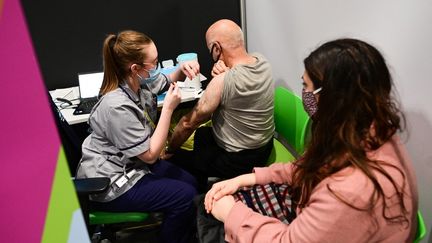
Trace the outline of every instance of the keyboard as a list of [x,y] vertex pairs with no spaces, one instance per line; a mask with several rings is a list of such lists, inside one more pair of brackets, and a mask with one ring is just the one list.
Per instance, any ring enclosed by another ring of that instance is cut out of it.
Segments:
[[97,99],[90,99],[88,100],[83,100],[79,103],[77,107],[73,113],[74,115],[89,114],[94,106],[95,106],[98,101]]

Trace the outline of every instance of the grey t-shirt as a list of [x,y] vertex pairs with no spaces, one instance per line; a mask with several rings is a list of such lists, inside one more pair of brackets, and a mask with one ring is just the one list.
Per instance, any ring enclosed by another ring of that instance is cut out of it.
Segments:
[[[89,122],[92,132],[84,141],[82,147],[82,157],[77,172],[77,178],[108,177],[112,180],[109,190],[105,193],[95,195],[91,195],[91,200],[103,202],[110,201],[116,198],[128,190],[143,176],[150,172],[147,166],[143,161],[139,160],[136,156],[148,150],[151,137],[154,131],[153,123],[156,124],[157,114],[157,94],[167,89],[169,81],[166,76],[162,75],[150,85],[141,88],[139,96],[130,89],[126,83],[121,84],[120,87],[102,96],[92,111],[89,118]],[[119,187],[114,182],[127,173],[131,175],[125,184]],[[144,114],[146,111],[152,121],[150,121]],[[134,171],[136,173],[128,173]]]
[[212,118],[213,126],[213,133],[216,141],[219,146],[229,152],[237,152],[246,149],[255,149],[263,146],[269,142],[274,133],[274,122],[273,118],[274,102],[274,83],[270,65],[266,59],[261,55],[257,53],[252,53],[257,60],[254,64],[246,65],[237,65],[225,73],[224,81],[224,85],[220,104],[214,113]]

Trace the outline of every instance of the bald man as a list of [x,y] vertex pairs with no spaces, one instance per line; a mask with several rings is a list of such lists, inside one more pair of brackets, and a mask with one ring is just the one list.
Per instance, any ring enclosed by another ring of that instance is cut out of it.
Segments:
[[[214,62],[212,73],[213,78],[209,83],[204,93],[191,112],[183,116],[175,128],[167,147],[166,158],[177,152],[183,142],[196,130],[193,155],[189,158],[182,158],[184,167],[197,177],[203,187],[207,182],[207,177],[211,176],[223,178],[231,178],[244,173],[250,173],[254,167],[265,165],[271,151],[273,144],[272,138],[274,131],[273,109],[274,87],[270,64],[263,56],[257,53],[248,54],[245,48],[243,33],[240,27],[234,21],[224,19],[216,22],[210,26],[206,33],[206,40],[207,46]],[[211,119],[212,127],[197,127]]]

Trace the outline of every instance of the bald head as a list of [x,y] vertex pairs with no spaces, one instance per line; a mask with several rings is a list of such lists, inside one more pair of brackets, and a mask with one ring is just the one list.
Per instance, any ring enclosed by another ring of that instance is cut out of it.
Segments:
[[240,47],[244,47],[244,38],[243,33],[240,27],[234,22],[227,19],[223,19],[216,22],[209,27],[207,31],[206,36],[207,46],[217,41],[222,44],[224,48],[235,49]]

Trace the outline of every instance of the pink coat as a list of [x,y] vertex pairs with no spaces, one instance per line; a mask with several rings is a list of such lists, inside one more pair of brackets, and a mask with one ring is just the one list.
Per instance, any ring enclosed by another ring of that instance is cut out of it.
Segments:
[[[398,137],[396,136],[375,151],[367,153],[369,158],[388,162],[400,169],[404,173],[404,177],[390,166],[383,167],[392,176],[399,185],[405,185],[404,194],[404,201],[408,215],[408,222],[404,224],[389,224],[382,215],[382,199],[376,204],[372,215],[366,211],[355,210],[335,197],[327,188],[327,185],[349,202],[359,207],[366,206],[373,191],[373,186],[371,182],[358,168],[347,168],[321,181],[313,191],[306,207],[301,211],[297,211],[297,217],[289,226],[275,219],[254,212],[241,202],[236,202],[225,221],[225,240],[229,242],[242,242],[246,243],[259,242],[293,242],[297,243],[308,242],[412,242],[415,236],[417,225],[416,215],[418,206],[418,198],[416,181],[413,169],[404,147]],[[278,163],[264,168],[255,168],[257,184],[266,184],[271,182],[280,183],[290,183],[293,164],[284,164]],[[395,200],[395,192],[389,181],[380,174],[375,173],[386,194]],[[391,215],[399,210],[396,204],[385,213]]]

